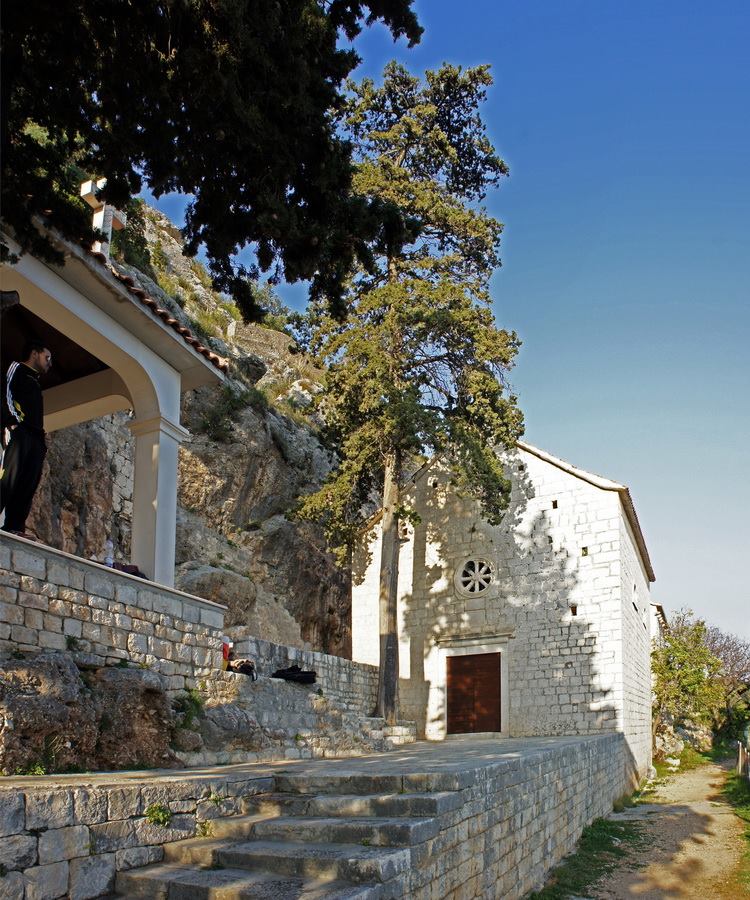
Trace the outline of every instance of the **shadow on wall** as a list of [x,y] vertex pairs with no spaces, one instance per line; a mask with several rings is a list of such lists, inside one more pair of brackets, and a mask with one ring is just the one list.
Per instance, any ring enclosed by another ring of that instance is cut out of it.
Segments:
[[[420,736],[446,721],[445,671],[436,671],[436,649],[467,638],[491,645],[507,637],[507,644],[496,647],[509,655],[509,704],[507,728],[511,736],[586,734],[616,730],[617,716],[612,680],[613,651],[602,646],[601,631],[608,626],[600,613],[578,609],[579,560],[573,551],[560,546],[548,514],[535,500],[535,488],[518,456],[512,460],[514,486],[510,506],[500,526],[491,526],[482,518],[479,502],[460,494],[451,483],[450,474],[434,467],[414,485],[414,503],[423,520],[409,535],[412,549],[408,591],[402,598],[402,642],[409,642],[409,677],[400,681],[403,715],[416,721]],[[490,586],[482,593],[466,594],[455,583],[455,574],[467,559],[478,558],[489,560],[497,573]]]

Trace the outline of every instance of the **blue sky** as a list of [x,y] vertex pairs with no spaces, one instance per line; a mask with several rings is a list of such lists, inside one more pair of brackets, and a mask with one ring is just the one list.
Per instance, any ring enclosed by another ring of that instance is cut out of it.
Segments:
[[[524,343],[513,378],[527,420],[526,440],[582,467],[630,486],[658,577],[651,595],[669,610],[688,605],[711,623],[750,639],[750,592],[746,575],[750,489],[747,469],[750,323],[748,229],[750,218],[750,65],[750,3],[721,1],[714,9],[695,3],[588,0],[498,2],[417,2],[425,34],[420,45],[410,51],[376,26],[357,42],[365,62],[357,74],[377,77],[387,60],[396,57],[417,74],[446,61],[468,65],[491,63],[495,82],[483,112],[493,141],[512,172],[486,205],[505,225],[502,268],[493,279],[494,310],[501,325],[517,330]],[[296,301],[299,288],[285,295]]]

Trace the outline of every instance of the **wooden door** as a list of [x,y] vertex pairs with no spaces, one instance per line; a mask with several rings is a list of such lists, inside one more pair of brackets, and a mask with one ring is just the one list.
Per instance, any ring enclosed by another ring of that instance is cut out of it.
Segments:
[[472,655],[447,657],[447,707],[448,733],[453,734],[486,732],[499,732],[501,728],[501,676],[500,653],[487,653]]

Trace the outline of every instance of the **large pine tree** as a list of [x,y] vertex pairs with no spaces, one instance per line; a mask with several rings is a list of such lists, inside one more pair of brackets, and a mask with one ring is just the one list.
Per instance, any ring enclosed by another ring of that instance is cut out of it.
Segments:
[[496,451],[513,444],[522,431],[522,417],[505,381],[519,345],[516,335],[496,327],[490,307],[489,278],[498,265],[501,225],[480,206],[488,188],[496,185],[508,170],[488,139],[479,111],[491,78],[487,67],[463,69],[446,64],[421,81],[393,62],[386,67],[381,87],[368,80],[352,87],[343,119],[355,144],[357,164],[352,186],[358,197],[381,207],[383,223],[367,264],[347,282],[347,318],[335,319],[321,306],[312,310],[311,348],[328,368],[322,404],[342,462],[322,489],[305,499],[300,514],[325,522],[332,545],[351,546],[363,524],[362,511],[375,488],[382,497],[382,550],[380,582],[380,660],[379,713],[392,723],[397,719],[398,650],[396,621],[400,518],[414,514],[402,505],[403,474],[420,455],[445,453],[459,480],[475,492],[490,520],[498,521],[507,505],[509,487]]

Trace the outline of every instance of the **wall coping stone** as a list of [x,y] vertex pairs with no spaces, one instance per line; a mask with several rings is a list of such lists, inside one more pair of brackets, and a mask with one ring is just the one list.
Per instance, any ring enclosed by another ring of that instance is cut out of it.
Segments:
[[[85,570],[89,570],[99,576],[105,574],[112,579],[115,584],[119,581],[124,584],[131,583],[143,588],[155,590],[212,610],[225,611],[227,606],[182,591],[176,588],[164,585],[124,572],[111,568],[93,560],[86,559],[41,543],[29,540],[20,536],[0,531],[0,544],[7,543],[12,548],[14,544],[27,553],[36,553],[46,558],[56,561],[65,560],[67,564],[73,564]],[[13,571],[12,566],[8,566],[9,570]]]

